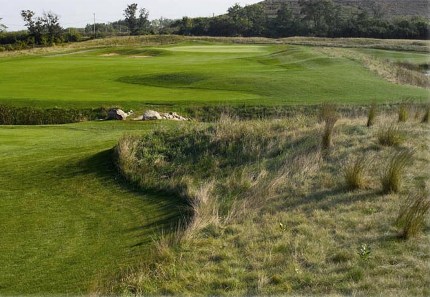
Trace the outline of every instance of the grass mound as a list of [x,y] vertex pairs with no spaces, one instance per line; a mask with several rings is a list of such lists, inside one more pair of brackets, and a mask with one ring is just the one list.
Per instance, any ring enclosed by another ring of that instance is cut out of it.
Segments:
[[193,217],[191,229],[200,229],[212,222],[224,222],[241,213],[248,208],[264,204],[269,199],[293,176],[301,170],[303,154],[307,154],[308,158],[318,160],[318,151],[319,143],[315,139],[313,130],[298,137],[283,127],[293,125],[306,126],[305,121],[292,121],[269,122],[265,121],[235,122],[225,117],[214,126],[199,126],[195,128],[184,126],[182,131],[161,130],[140,138],[127,136],[121,140],[116,150],[118,164],[121,171],[127,178],[147,188],[176,193],[187,200]]
[[[117,163],[122,175],[142,188],[168,191],[188,202],[183,214],[187,219],[178,227],[173,235],[159,238],[157,247],[149,259],[129,269],[100,289],[102,294],[125,292],[146,295],[200,294],[211,295],[346,294],[371,295],[385,293],[401,295],[427,295],[430,282],[425,277],[429,272],[426,253],[428,233],[414,241],[398,241],[398,230],[395,225],[401,198],[397,194],[381,195],[380,170],[392,156],[394,148],[376,145],[377,137],[366,125],[366,116],[357,119],[339,118],[330,155],[323,158],[320,140],[324,125],[317,117],[298,116],[285,120],[267,120],[237,121],[224,117],[216,124],[185,125],[178,129],[169,130],[163,129],[144,136],[127,136],[122,138],[116,148]],[[428,179],[427,169],[430,162],[430,156],[424,144],[428,133],[427,126],[409,121],[403,127],[408,134],[407,146],[416,148],[413,167],[406,168],[409,178],[405,180],[403,189],[409,189],[416,182]],[[366,187],[353,191],[345,191],[344,163],[354,159],[359,160],[353,174],[355,181],[365,179]],[[366,156],[366,170],[361,169],[361,156]]]

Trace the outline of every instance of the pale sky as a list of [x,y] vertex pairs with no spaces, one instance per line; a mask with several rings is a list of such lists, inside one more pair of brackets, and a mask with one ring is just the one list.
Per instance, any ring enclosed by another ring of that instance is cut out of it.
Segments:
[[60,24],[64,27],[82,27],[89,23],[93,23],[93,13],[96,13],[96,22],[111,22],[123,18],[123,11],[129,3],[137,3],[140,8],[146,8],[150,14],[150,19],[155,19],[160,17],[169,18],[180,18],[184,16],[190,16],[190,17],[219,15],[225,13],[229,7],[237,3],[243,6],[249,4],[260,2],[260,0],[148,0],[144,1],[134,0],[36,0],[0,0],[0,14],[1,22],[8,27],[8,31],[13,31],[25,29],[23,22],[20,15],[20,11],[29,9],[35,12],[39,15],[46,11],[52,11],[60,16]]

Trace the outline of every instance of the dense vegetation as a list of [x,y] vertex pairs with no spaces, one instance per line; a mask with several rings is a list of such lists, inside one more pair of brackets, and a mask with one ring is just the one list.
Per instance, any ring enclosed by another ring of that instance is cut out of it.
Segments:
[[[424,296],[429,294],[428,267],[429,254],[428,233],[421,233],[428,222],[429,205],[427,168],[430,163],[428,144],[429,126],[420,123],[425,111],[418,109],[416,119],[398,127],[409,136],[400,146],[379,146],[376,136],[379,129],[397,120],[397,113],[387,114],[380,112],[374,127],[370,129],[366,127],[366,118],[342,118],[335,122],[330,151],[325,151],[323,146],[325,124],[318,121],[318,117],[302,116],[274,121],[253,121],[237,122],[227,117],[212,125],[196,125],[167,130],[157,130],[141,137],[126,136],[121,139],[116,149],[118,166],[122,174],[131,182],[145,189],[155,189],[175,194],[188,202],[188,208],[181,211],[189,219],[180,222],[174,234],[161,238],[151,258],[124,272],[105,287],[100,288],[102,293],[126,292],[146,295],[185,294],[217,295],[336,294],[384,294]],[[384,194],[387,170],[395,173],[399,189]],[[405,231],[415,231],[412,241],[403,241]],[[326,121],[337,111],[329,110],[321,115],[321,119]],[[397,167],[405,159],[407,164]]]
[[100,119],[106,119],[108,110],[104,108],[94,109],[72,109],[56,108],[44,109],[32,107],[16,107],[4,105],[0,105],[0,125],[38,125],[61,124],[95,120]]
[[286,3],[278,11],[276,17],[269,17],[265,12],[263,4],[258,4],[242,7],[237,4],[229,9],[227,14],[211,18],[185,18],[172,24],[176,29],[175,33],[187,35],[230,36],[254,36],[277,37],[302,36],[337,37],[356,37],[406,39],[427,39],[429,35],[429,20],[421,18],[402,18],[386,19],[381,17],[382,12],[372,14],[362,9],[348,10],[341,6],[335,4],[330,0],[322,1],[300,1],[300,14],[295,14]]

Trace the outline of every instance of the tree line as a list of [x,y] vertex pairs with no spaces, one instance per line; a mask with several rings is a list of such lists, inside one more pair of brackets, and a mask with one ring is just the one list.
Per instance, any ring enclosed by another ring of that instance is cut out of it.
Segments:
[[299,11],[295,10],[286,3],[282,4],[275,15],[268,16],[262,3],[244,6],[237,4],[230,7],[225,15],[210,17],[184,18],[175,20],[161,18],[156,20],[149,21],[149,12],[144,8],[139,9],[138,4],[134,3],[128,5],[123,12],[125,18],[111,23],[103,23],[89,24],[84,28],[73,28],[63,29],[60,24],[59,17],[52,12],[44,13],[40,16],[36,16],[34,12],[29,10],[21,10],[21,16],[28,31],[14,32],[5,32],[6,27],[0,23],[0,50],[23,48],[34,46],[43,46],[66,42],[74,42],[83,39],[120,35],[171,34],[198,36],[222,36],[267,37],[276,38],[294,36],[336,37],[354,37],[408,39],[429,39],[430,25],[429,19],[416,17],[384,18],[384,13],[381,8],[373,4],[369,7],[352,9],[336,4],[331,0],[299,0]]
[[267,37],[277,38],[281,37],[300,36],[331,37],[358,37],[404,39],[429,39],[430,24],[428,19],[416,17],[405,17],[389,19],[383,17],[383,11],[377,7],[370,9],[359,8],[351,9],[336,4],[331,0],[299,0],[300,11],[296,12],[286,3],[282,4],[275,16],[268,16],[262,3],[243,7],[237,4],[229,8],[227,14],[210,18],[184,18],[172,24],[176,34],[189,35]]

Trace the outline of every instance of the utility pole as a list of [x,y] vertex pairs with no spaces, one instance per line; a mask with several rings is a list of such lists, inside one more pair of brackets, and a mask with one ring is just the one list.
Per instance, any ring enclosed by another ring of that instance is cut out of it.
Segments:
[[95,17],[96,17],[95,13],[93,13],[94,19],[94,24],[93,28],[94,34],[94,39],[96,39],[96,22]]

